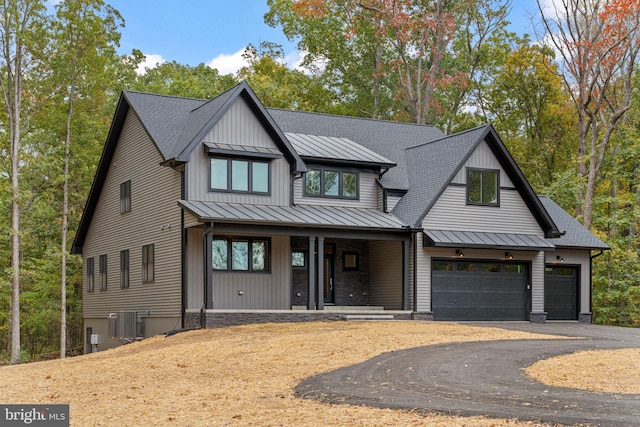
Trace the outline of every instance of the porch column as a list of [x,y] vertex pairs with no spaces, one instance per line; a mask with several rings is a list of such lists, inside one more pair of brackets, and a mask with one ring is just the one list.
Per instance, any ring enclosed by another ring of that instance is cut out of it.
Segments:
[[315,281],[314,281],[316,273],[315,250],[315,236],[309,236],[308,259],[308,295],[307,310],[315,310]]
[[204,246],[203,250],[204,280],[204,298],[207,309],[213,309],[213,279],[212,256],[213,226],[212,222],[205,225],[203,237],[203,242]]
[[317,264],[317,310],[324,310],[324,236],[318,236],[317,253],[318,251]]
[[402,294],[403,298],[402,309],[405,310],[410,310],[409,303],[409,276],[410,278],[409,269],[410,240],[405,240],[401,242],[402,244]]

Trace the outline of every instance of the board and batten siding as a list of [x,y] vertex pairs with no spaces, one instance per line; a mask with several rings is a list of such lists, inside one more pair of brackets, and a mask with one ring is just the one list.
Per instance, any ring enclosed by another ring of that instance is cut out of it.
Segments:
[[[286,206],[290,205],[290,166],[287,160],[283,157],[270,161],[270,195],[244,194],[234,193],[214,192],[209,190],[210,178],[209,156],[204,152],[204,145],[200,144],[191,152],[187,170],[187,199],[190,200],[263,205],[271,205]],[[266,148],[278,148],[267,132],[243,99],[239,98],[206,136],[203,142],[221,143],[235,145]]]
[[370,241],[369,246],[370,269],[369,280],[369,305],[382,306],[388,310],[403,310],[402,269],[402,242],[392,241]]
[[204,268],[203,259],[204,239],[202,226],[187,229],[186,279],[187,283],[186,290],[186,309],[201,309],[204,303]]
[[[109,313],[122,310],[140,311],[148,310],[152,318],[169,317],[181,319],[181,211],[177,203],[180,198],[181,180],[180,173],[168,167],[158,165],[163,159],[131,109],[128,113],[83,246],[83,318],[107,318]],[[154,244],[155,264],[155,282],[142,284],[142,245]],[[120,184],[131,179],[131,212],[120,214]],[[120,289],[120,254],[121,250],[129,250],[129,288]],[[99,259],[100,255],[107,255],[107,290],[100,290],[99,279]],[[94,258],[95,291],[87,292],[86,258]],[[148,326],[154,323],[148,318],[145,322],[146,335],[162,331],[150,331]]]
[[376,181],[378,175],[369,173],[359,173],[359,196],[358,200],[313,196],[304,196],[304,177],[294,180],[294,192],[295,204],[306,205],[318,205],[361,208],[372,209],[377,209],[378,205],[378,185]]
[[[431,267],[432,259],[453,259],[455,254],[455,248],[422,248],[423,233],[418,233],[417,275],[418,279],[417,287],[418,303],[418,311],[431,311]],[[512,251],[513,261],[520,261],[531,263],[531,270],[530,274],[531,280],[531,290],[532,312],[543,312],[544,300],[544,253],[532,251]],[[489,260],[504,261],[504,250],[488,250],[465,248],[464,251],[465,259],[474,260]]]
[[465,231],[524,234],[544,236],[543,231],[518,192],[514,190],[500,189],[500,206],[466,205],[466,188],[462,186],[453,186],[449,185],[426,216],[423,222],[424,229]]
[[466,168],[475,168],[500,170],[500,177],[499,179],[501,187],[514,187],[513,183],[508,176],[491,150],[487,143],[482,141],[468,159],[465,164],[452,179],[452,182],[458,184],[466,184],[467,175]]
[[[271,236],[271,273],[252,273],[217,271],[213,271],[213,309],[268,309],[287,310],[291,309],[290,301],[291,295],[290,236]],[[238,294],[242,290],[242,295]]]
[[[590,265],[591,261],[590,257],[591,255],[589,250],[585,250],[563,249],[559,248],[554,251],[545,253],[545,260],[548,265],[556,267],[561,267],[565,265],[569,267],[574,267],[578,266],[580,281],[579,285],[580,299],[580,304],[579,308],[581,313],[589,313],[591,307],[590,303],[591,293],[591,276]],[[564,259],[564,263],[557,263],[557,255]]]

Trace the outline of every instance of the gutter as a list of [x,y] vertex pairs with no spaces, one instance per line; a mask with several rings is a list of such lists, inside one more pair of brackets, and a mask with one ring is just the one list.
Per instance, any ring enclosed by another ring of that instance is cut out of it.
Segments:
[[598,257],[604,254],[604,250],[601,249],[598,254],[592,255],[590,256],[589,271],[589,278],[590,278],[589,282],[590,290],[589,311],[593,314],[593,293],[592,272],[592,268],[593,260]]

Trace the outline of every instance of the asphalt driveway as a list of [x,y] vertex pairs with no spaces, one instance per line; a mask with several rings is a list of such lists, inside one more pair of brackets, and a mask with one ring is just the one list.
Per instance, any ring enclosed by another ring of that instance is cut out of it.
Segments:
[[580,324],[569,322],[549,322],[545,324],[533,324],[526,322],[486,322],[469,325],[497,327],[554,335],[577,337],[571,340],[513,340],[458,343],[422,347],[382,354],[363,363],[308,378],[295,388],[296,396],[321,400],[327,402],[442,413],[464,416],[483,415],[490,417],[573,424],[588,424],[608,426],[640,425],[640,395],[603,393],[549,386],[533,381],[523,374],[522,369],[540,360],[581,350],[640,348],[640,329],[633,329]]

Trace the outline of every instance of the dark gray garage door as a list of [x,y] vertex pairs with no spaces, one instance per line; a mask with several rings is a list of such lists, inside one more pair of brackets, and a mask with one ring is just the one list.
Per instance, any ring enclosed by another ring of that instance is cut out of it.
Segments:
[[483,262],[456,260],[433,260],[432,265],[432,309],[435,320],[526,320],[528,309],[528,277],[527,264],[521,263]]
[[578,320],[578,270],[574,267],[564,267],[546,267],[545,272],[545,310],[547,313],[547,320]]

